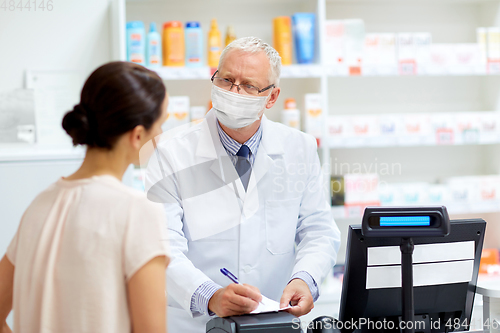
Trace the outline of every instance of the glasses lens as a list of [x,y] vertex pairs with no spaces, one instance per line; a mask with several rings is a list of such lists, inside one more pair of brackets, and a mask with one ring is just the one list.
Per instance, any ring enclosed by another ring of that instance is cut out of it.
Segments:
[[242,90],[247,94],[252,95],[258,95],[259,93],[259,89],[257,87],[250,85],[241,85]]
[[225,79],[221,78],[214,78],[213,83],[218,87],[229,90],[232,84],[231,82]]

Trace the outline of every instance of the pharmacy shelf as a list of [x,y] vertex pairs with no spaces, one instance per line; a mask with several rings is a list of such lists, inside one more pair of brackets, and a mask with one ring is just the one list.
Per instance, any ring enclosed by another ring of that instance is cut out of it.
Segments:
[[[149,68],[157,73],[163,80],[207,80],[211,78],[213,71],[214,70],[207,66],[195,68],[185,67],[171,67]],[[323,76],[326,69],[318,65],[291,65],[289,66],[283,66],[280,78],[319,78]]]
[[[437,143],[406,142],[398,142],[395,136],[394,137],[364,138],[355,138],[352,142],[348,142],[348,139],[344,140],[347,142],[341,144],[328,142],[330,149],[340,149],[363,148],[379,148],[402,147],[414,147],[455,146],[471,146],[492,145],[496,145],[500,144],[500,140],[496,142],[476,142],[454,143],[450,144],[446,143],[441,144]],[[327,142],[329,141],[327,138]]]
[[365,64],[360,67],[360,75],[351,75],[348,67],[343,65],[331,66],[325,66],[323,70],[329,77],[354,77],[358,76],[371,77],[398,77],[419,76],[430,77],[434,76],[438,77],[453,76],[496,76],[500,75],[500,72],[493,72],[488,70],[486,65],[462,66],[453,65],[447,66],[433,66],[417,65],[417,72],[414,74],[400,74],[399,71],[398,65],[373,65]]
[[[290,3],[294,4],[298,4],[305,3],[310,0],[272,0],[272,4],[277,4],[290,5]],[[234,6],[234,0],[212,0],[210,4],[211,6],[224,5],[230,6]],[[153,3],[151,4],[162,2],[162,0],[124,0],[128,3]],[[254,0],[251,4],[269,4],[269,0]],[[201,4],[206,3],[206,0],[192,0],[188,3],[192,4],[193,2],[194,4],[201,3]]]
[[[370,4],[395,4],[399,5],[418,4],[474,4],[495,3],[499,0],[325,0],[327,4],[357,4],[361,5]],[[142,1],[140,0],[133,0],[136,1]],[[126,1],[132,1],[128,0]]]
[[[449,214],[477,214],[496,213],[500,213],[500,202],[496,201],[492,201],[490,202],[460,203],[454,203],[444,204],[447,208]],[[332,206],[331,209],[334,219],[358,219],[358,220],[362,218],[361,212],[361,208],[351,210],[345,206]],[[427,206],[434,205],[431,203],[424,204],[420,204],[417,206]],[[442,202],[437,204],[442,205]]]
[[[424,180],[429,182],[452,175],[479,175],[487,172],[493,174],[499,173],[500,161],[496,156],[497,142],[469,142],[451,145],[422,143],[420,139],[404,144],[370,138],[359,140],[354,144],[332,144],[328,132],[328,116],[347,114],[351,115],[391,113],[448,112],[456,110],[470,111],[477,110],[499,111],[498,91],[498,74],[488,72],[485,64],[463,67],[428,67],[418,64],[414,75],[401,75],[397,64],[371,65],[365,62],[359,71],[352,71],[346,65],[332,64],[325,54],[327,48],[320,42],[316,48],[317,64],[283,66],[281,76],[283,84],[280,99],[295,98],[300,110],[304,111],[302,93],[320,93],[322,97],[324,126],[319,154],[328,177],[333,174],[333,164],[373,163],[384,161],[401,163],[406,173],[400,179],[393,175],[394,181]],[[431,32],[434,43],[476,43],[476,28],[499,26],[500,0],[262,0],[235,6],[231,0],[215,0],[214,3],[203,0],[168,2],[157,0],[110,0],[114,5],[112,9],[112,30],[113,54],[120,60],[125,60],[125,22],[129,20],[142,20],[146,22],[163,22],[174,19],[182,21],[199,20],[206,34],[212,18],[218,18],[222,33],[227,25],[234,25],[238,36],[258,36],[268,42],[272,41],[272,19],[277,16],[290,15],[296,12],[315,12],[317,16],[317,41],[323,41],[326,33],[325,20],[364,19],[367,33]],[[205,105],[209,98],[209,89],[204,82],[209,80],[212,72],[207,66],[197,69],[163,67],[155,70],[164,80],[175,81],[170,92],[179,95],[189,94],[194,105]],[[429,168],[416,169],[413,155],[430,154],[441,162],[431,177]],[[500,211],[500,208],[455,207],[449,211],[477,212]],[[268,112],[269,118],[279,121],[280,104]],[[362,148],[358,152],[350,148]],[[345,222],[354,222],[348,217]],[[211,10],[218,7],[216,14]],[[470,157],[464,159],[464,152]],[[338,218],[342,214],[333,213]],[[331,167],[326,171],[329,162]]]
[[[360,75],[350,75],[348,66],[323,66],[315,64],[311,64],[304,65],[296,64],[294,65],[282,66],[281,78],[320,78],[325,76],[330,77],[381,77],[434,76],[438,77],[451,76],[498,76],[500,73],[488,73],[484,67],[461,67],[433,68],[424,68],[414,75],[400,75],[397,66],[372,66],[368,65],[362,66]],[[164,80],[209,80],[214,70],[207,66],[197,68],[185,67],[169,67],[149,68],[157,73]]]
[[79,146],[74,148],[65,146],[65,147],[30,145],[18,144],[20,145],[0,145],[0,163],[20,162],[29,161],[36,161],[75,160],[82,160],[85,155],[85,149]]
[[211,78],[211,69],[207,66],[197,68],[183,67],[167,67],[153,68],[149,68],[157,73],[162,79],[167,80],[197,80],[195,79],[203,80],[207,80]]
[[488,72],[486,65],[470,66],[443,66],[443,67],[419,65],[416,74],[400,74],[399,71],[398,65],[387,65],[383,66],[377,65],[370,65],[366,64],[361,66],[360,75],[351,75],[348,66],[331,66],[326,68],[325,71],[329,77],[347,77],[351,76],[376,77],[398,77],[419,76],[423,76],[427,77],[432,76],[440,77],[447,76],[495,76],[500,74],[500,73]]

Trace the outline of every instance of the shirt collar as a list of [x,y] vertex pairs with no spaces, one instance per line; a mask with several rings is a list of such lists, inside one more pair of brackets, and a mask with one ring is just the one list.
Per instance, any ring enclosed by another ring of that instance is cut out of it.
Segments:
[[[237,152],[238,152],[242,145],[229,136],[221,127],[218,120],[216,120],[217,128],[220,139],[223,146],[227,152],[236,157]],[[262,126],[260,125],[258,129],[254,135],[243,144],[249,147],[251,155],[256,155],[262,136]]]

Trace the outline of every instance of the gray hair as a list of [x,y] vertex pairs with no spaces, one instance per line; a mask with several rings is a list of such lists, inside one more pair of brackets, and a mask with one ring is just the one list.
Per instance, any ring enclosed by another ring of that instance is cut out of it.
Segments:
[[270,65],[269,82],[277,87],[279,86],[280,75],[281,71],[281,58],[277,51],[272,47],[268,44],[263,41],[259,38],[255,37],[244,37],[237,39],[229,44],[222,52],[219,61],[219,69],[223,62],[226,55],[229,51],[233,49],[251,53],[256,53],[261,51],[265,52],[269,60]]

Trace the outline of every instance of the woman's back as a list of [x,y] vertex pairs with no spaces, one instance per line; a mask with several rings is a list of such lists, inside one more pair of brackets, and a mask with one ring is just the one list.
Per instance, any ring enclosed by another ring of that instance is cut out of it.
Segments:
[[150,202],[144,195],[127,187],[110,174],[77,180],[59,180],[36,198],[24,214],[19,229],[7,251],[7,257],[15,265],[13,306],[15,315],[14,332],[131,332],[131,323],[127,299],[126,283],[138,269],[155,257],[168,255],[161,225],[165,220],[161,205]]

